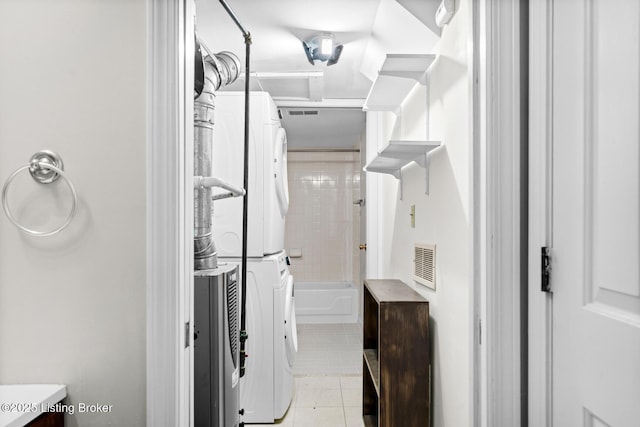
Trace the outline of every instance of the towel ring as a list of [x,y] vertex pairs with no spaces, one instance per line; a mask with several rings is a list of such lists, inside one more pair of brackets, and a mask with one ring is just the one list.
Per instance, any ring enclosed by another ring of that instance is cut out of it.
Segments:
[[[4,211],[11,223],[24,232],[31,235],[41,237],[54,235],[65,229],[73,220],[77,211],[77,193],[73,184],[65,173],[62,159],[55,153],[48,150],[44,150],[34,154],[30,159],[30,163],[19,168],[10,175],[3,186],[2,193],[2,203]],[[64,223],[55,229],[48,231],[41,231],[29,229],[21,224],[14,218],[9,206],[7,196],[9,186],[15,177],[21,172],[28,169],[33,179],[42,184],[48,184],[54,182],[61,177],[64,179],[73,196],[73,201],[71,211]]]

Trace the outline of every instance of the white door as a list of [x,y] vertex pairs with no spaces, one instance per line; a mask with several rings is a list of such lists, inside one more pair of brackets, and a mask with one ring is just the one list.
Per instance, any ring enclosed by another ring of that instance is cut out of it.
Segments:
[[640,3],[636,0],[556,0],[553,5],[552,44],[552,170],[551,213],[552,299],[552,419],[554,427],[593,426],[636,427],[640,424],[640,105]]

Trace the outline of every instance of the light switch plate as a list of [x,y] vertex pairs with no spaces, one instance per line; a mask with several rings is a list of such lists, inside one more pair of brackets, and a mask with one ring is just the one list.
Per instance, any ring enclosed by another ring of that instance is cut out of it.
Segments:
[[411,219],[411,228],[415,228],[415,205],[411,205],[411,209],[410,213]]

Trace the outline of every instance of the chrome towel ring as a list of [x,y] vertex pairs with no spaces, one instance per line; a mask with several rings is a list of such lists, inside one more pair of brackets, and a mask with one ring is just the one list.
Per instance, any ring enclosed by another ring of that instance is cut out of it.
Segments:
[[[2,191],[2,203],[4,211],[11,223],[24,232],[31,235],[41,237],[54,235],[65,229],[73,220],[77,211],[77,193],[73,184],[65,173],[62,159],[54,152],[47,150],[43,150],[34,154],[31,158],[29,164],[20,167],[9,176],[4,185]],[[71,212],[63,224],[53,230],[45,231],[32,230],[20,224],[14,217],[9,207],[7,195],[9,186],[15,177],[27,168],[33,179],[42,184],[48,184],[54,182],[61,177],[64,179],[73,196]]]

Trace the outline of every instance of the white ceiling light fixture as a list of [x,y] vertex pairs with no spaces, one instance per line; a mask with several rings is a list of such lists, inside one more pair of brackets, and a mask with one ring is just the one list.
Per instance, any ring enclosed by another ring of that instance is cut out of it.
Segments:
[[343,45],[335,43],[333,34],[320,34],[322,35],[317,35],[308,40],[302,42],[305,53],[308,60],[314,66],[316,60],[326,62],[328,67],[337,63],[343,49]]

